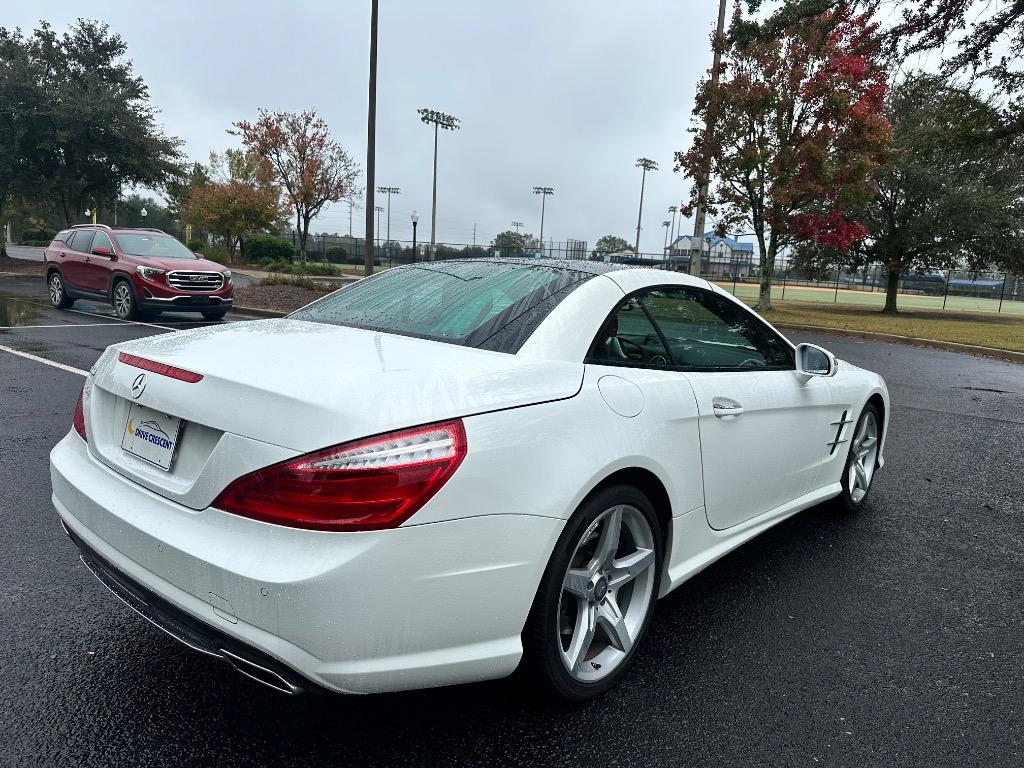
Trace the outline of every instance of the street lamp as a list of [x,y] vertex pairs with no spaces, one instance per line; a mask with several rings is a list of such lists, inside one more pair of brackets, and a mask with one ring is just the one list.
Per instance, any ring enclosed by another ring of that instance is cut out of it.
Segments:
[[148,214],[147,210],[143,207],[140,211],[140,214],[142,218],[143,227],[145,227],[145,221]]
[[417,233],[417,227],[419,219],[418,213],[414,210],[411,215],[411,218],[413,230],[412,246],[413,256],[413,262],[415,262],[417,253],[416,249]]
[[435,254],[436,232],[436,204],[438,133],[439,129],[452,130],[459,129],[460,120],[452,115],[428,108],[421,108],[417,110],[424,124],[433,124],[435,129],[434,142],[433,180],[431,226],[431,241],[429,259],[434,260]]
[[553,194],[553,187],[546,187],[536,186],[532,188],[534,194],[542,195],[542,212],[539,238],[542,252],[544,248],[544,241],[543,237],[544,231],[544,220],[546,197]]
[[635,256],[639,257],[639,241],[641,226],[643,198],[646,173],[649,171],[657,171],[658,167],[656,162],[647,158],[641,157],[636,160],[636,167],[642,168],[642,179],[638,219],[634,251]]
[[[93,215],[92,211],[90,209],[86,209],[84,212],[85,217],[86,216],[87,220]],[[95,221],[92,222],[95,223]]]

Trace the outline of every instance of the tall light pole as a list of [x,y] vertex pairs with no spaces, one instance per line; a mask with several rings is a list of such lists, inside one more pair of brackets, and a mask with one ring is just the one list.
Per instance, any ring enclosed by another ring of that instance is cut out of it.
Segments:
[[[696,249],[691,250],[689,269],[690,274],[699,276],[702,268],[702,257],[706,211],[706,200],[709,192],[710,168],[710,158],[705,156],[703,164],[694,215],[694,227],[691,247],[696,244]],[[713,47],[713,65],[711,70],[710,81],[712,91],[718,85],[721,61],[721,52],[727,0],[719,0],[719,7],[715,40]],[[705,127],[704,146],[709,147],[712,141],[712,131],[716,114],[712,111],[713,103],[709,106],[707,123]]]
[[553,187],[534,186],[533,189],[533,193],[542,196],[542,208],[539,239],[542,252],[544,248],[544,241],[543,237],[544,231],[545,205],[547,196],[553,195]]
[[[387,207],[386,228],[385,249],[390,248],[390,198],[392,194],[400,194],[400,188],[396,187],[379,186],[377,189],[378,193],[387,194]],[[378,221],[378,228],[379,226],[379,219]]]
[[668,240],[669,230],[671,223],[668,219],[662,222],[662,225],[665,229],[665,239],[663,247],[663,261],[665,260],[665,256],[667,252],[668,246]]
[[519,234],[520,227],[521,228],[525,226],[526,225],[522,222],[516,221],[512,221],[512,225],[515,229],[517,234]]
[[437,174],[438,136],[439,129],[452,130],[459,129],[460,120],[452,115],[428,108],[421,108],[417,110],[424,124],[433,124],[434,128],[433,180],[431,226],[431,241],[429,259],[433,261],[435,256],[436,230]]
[[670,236],[669,240],[670,244],[674,243],[676,235],[675,232],[675,223],[678,207],[674,205],[668,207],[667,211],[672,214]]
[[380,216],[385,210],[383,206],[375,206],[376,218],[376,245],[379,250],[380,244],[379,232],[380,226]]
[[639,208],[634,251],[634,255],[639,257],[639,242],[641,227],[643,200],[646,172],[658,170],[658,166],[656,162],[647,158],[641,157],[636,160],[636,167],[642,168],[642,179]]
[[367,132],[366,193],[366,207],[364,257],[364,273],[368,276],[373,274],[374,264],[374,223],[373,216],[375,208],[375,144],[376,110],[377,52],[378,12],[378,0],[371,0],[371,17],[369,67]]
[[414,210],[411,215],[411,220],[413,229],[412,246],[413,257],[412,259],[415,263],[417,253],[416,249],[417,241],[417,227],[419,219],[418,213]]
[[[144,206],[140,211],[140,214],[142,218],[142,225],[144,229],[145,223],[148,212]],[[95,212],[94,210],[93,219],[93,223],[96,224]]]

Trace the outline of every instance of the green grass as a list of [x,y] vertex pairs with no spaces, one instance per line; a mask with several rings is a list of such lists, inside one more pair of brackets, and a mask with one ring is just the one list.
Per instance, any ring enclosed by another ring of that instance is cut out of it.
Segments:
[[[792,300],[787,289],[787,299],[773,301],[774,309],[760,314],[773,324],[811,325],[839,330],[875,332],[973,345],[1024,352],[1024,319],[1020,315],[988,313],[905,309],[894,315],[882,314],[877,307],[847,304],[833,304]],[[753,305],[753,297],[746,301]]]
[[[840,288],[837,295],[834,288],[786,285],[784,299],[827,304],[847,304],[881,309],[884,305],[885,297],[884,292],[852,290]],[[999,306],[998,299],[951,295],[946,298],[946,311],[996,313]],[[943,296],[899,294],[897,306],[901,309],[923,309],[943,311]],[[736,283],[735,290],[732,282],[719,282],[720,287],[745,300],[757,299],[758,286],[754,283]],[[1024,301],[1011,301],[1005,296],[1000,314],[1024,317]],[[772,289],[773,301],[783,299],[783,285],[777,282]]]

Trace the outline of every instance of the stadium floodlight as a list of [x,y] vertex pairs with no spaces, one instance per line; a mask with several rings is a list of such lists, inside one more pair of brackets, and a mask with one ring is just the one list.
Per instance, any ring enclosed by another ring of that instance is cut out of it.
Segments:
[[430,260],[434,260],[435,256],[436,234],[437,167],[438,145],[438,137],[439,129],[450,130],[459,130],[461,120],[452,115],[428,108],[421,108],[417,110],[423,124],[434,125],[434,149],[431,230]]
[[643,199],[644,193],[645,178],[648,171],[654,171],[658,170],[658,166],[656,162],[648,158],[641,157],[636,160],[636,167],[642,168],[642,179],[638,219],[634,251],[635,256],[639,256],[639,241],[641,226]]
[[538,186],[533,186],[533,194],[541,195],[542,199],[542,210],[539,236],[541,249],[543,250],[544,246],[544,238],[543,240],[544,229],[545,207],[546,197],[555,193],[552,187]]

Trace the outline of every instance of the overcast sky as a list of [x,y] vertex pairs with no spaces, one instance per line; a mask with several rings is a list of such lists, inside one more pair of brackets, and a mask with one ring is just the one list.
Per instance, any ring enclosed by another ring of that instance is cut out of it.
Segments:
[[[662,169],[647,176],[641,251],[661,250],[667,209],[686,195],[685,179],[672,171],[673,151],[684,148],[696,82],[710,64],[708,44],[716,4],[711,0],[648,0],[642,3],[601,0],[429,0],[380,0],[377,157],[377,184],[401,187],[391,206],[391,237],[411,239],[410,212],[420,212],[419,239],[429,240],[432,131],[420,122],[415,109],[429,106],[460,117],[463,129],[440,136],[438,195],[438,241],[472,242],[474,222],[478,244],[521,220],[534,235],[539,231],[540,197],[531,193],[534,185],[554,186],[545,217],[545,238],[595,240],[609,232],[634,241],[641,172],[633,164],[641,154],[657,161]],[[225,131],[233,121],[254,118],[259,107],[287,110],[315,109],[325,118],[336,138],[365,166],[369,0],[212,1],[184,0],[168,4],[94,0],[85,6],[64,0],[8,4],[0,24],[31,30],[43,18],[61,31],[82,14],[105,21],[125,39],[137,72],[146,80],[166,133],[183,138],[188,157],[205,162],[209,151],[238,145]],[[338,204],[319,218],[315,230],[348,232],[348,205]],[[364,231],[360,210],[353,215],[353,233]]]

